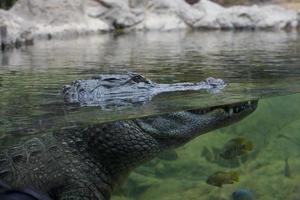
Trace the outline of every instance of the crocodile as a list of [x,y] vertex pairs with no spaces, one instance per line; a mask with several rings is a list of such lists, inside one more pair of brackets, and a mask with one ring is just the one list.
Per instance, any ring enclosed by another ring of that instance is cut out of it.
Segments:
[[79,124],[73,127],[66,127],[43,135],[39,135],[4,149],[0,155],[0,179],[15,188],[29,187],[48,194],[51,198],[61,200],[108,200],[114,188],[121,184],[132,170],[141,164],[154,158],[162,152],[181,146],[196,137],[208,132],[234,123],[246,117],[256,109],[259,100],[251,100],[243,102],[176,112],[144,117],[89,125]]
[[208,90],[214,92],[216,92],[224,88],[226,84],[223,80],[210,77],[203,81],[195,83],[186,82],[182,83],[164,84],[156,83],[136,73],[129,73],[125,74],[102,74],[91,78],[93,79],[83,80],[78,80],[74,81],[69,85],[64,85],[62,92],[65,102],[69,103],[78,104],[82,106],[98,106],[105,110],[113,107],[122,108],[132,105],[141,105],[150,101],[156,95],[167,92],[199,90]]

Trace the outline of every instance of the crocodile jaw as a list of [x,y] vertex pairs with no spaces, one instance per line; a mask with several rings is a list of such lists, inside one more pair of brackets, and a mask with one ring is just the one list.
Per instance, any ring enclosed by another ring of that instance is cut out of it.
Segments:
[[198,136],[208,132],[234,123],[243,119],[250,114],[256,109],[258,101],[256,100],[249,101],[206,108],[185,111],[172,113],[159,116],[149,117],[139,119],[135,120],[138,125],[142,130],[150,135],[158,141],[164,148],[168,148],[177,147],[182,145],[194,138]]

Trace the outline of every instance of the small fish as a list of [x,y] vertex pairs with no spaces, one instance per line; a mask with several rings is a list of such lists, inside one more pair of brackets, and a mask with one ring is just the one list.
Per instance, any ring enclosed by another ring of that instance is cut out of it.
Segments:
[[246,154],[247,152],[252,150],[254,145],[253,145],[252,141],[249,140],[245,138],[239,137],[238,137],[228,141],[224,146],[220,154],[221,157],[225,159],[232,159],[238,156],[240,156]]
[[252,192],[247,189],[240,189],[236,190],[236,191],[232,193],[232,199],[235,200],[253,200],[253,197]]
[[226,172],[218,171],[211,175],[207,178],[206,183],[214,186],[221,187],[225,184],[232,184],[239,181],[239,174],[236,172]]

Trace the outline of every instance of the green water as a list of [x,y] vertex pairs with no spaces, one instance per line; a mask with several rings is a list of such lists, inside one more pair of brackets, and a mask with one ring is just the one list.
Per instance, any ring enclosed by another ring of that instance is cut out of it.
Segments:
[[[124,35],[106,35],[99,37],[82,38],[65,41],[56,40],[36,42],[34,46],[0,54],[0,147],[16,143],[27,136],[50,133],[54,130],[79,123],[91,124],[133,118],[202,107],[218,105],[252,99],[260,98],[258,108],[255,112],[240,123],[200,136],[183,147],[143,165],[134,171],[124,185],[114,192],[112,200],[125,199],[204,199],[230,199],[230,194],[238,188],[246,188],[252,191],[256,200],[286,199],[295,200],[300,197],[300,163],[299,158],[300,138],[299,134],[300,128],[300,83],[300,38],[298,32],[201,32],[140,33]],[[141,106],[133,106],[120,110],[102,110],[96,107],[81,108],[64,104],[60,93],[62,86],[76,79],[85,79],[101,73],[125,73],[129,71],[139,73],[156,82],[162,83],[189,82],[198,82],[210,76],[224,79],[228,84],[225,89],[217,93],[210,93],[205,91],[168,93],[155,97],[152,101]],[[215,154],[227,141],[238,136],[242,136],[254,142],[254,149],[240,160],[226,161],[217,158]],[[206,184],[207,177],[216,171],[238,171],[240,175],[240,182],[219,188]],[[284,174],[286,157],[290,168],[290,173],[288,177]]]
[[[124,199],[138,199],[143,200],[158,199],[167,200],[171,199],[176,200],[194,200],[198,199],[209,200],[225,200],[229,199],[232,192],[239,188],[246,188],[252,191],[255,199],[264,200],[297,200],[300,196],[300,129],[300,94],[292,95],[261,100],[258,109],[250,116],[239,123],[201,136],[184,146],[176,150],[177,158],[173,156],[169,159],[156,159],[140,167],[133,172],[125,185],[113,198],[115,200]],[[226,141],[239,136],[249,139],[255,144],[253,151],[247,155],[242,156],[242,165],[234,161],[226,161],[219,158],[215,159],[213,157],[212,149],[217,148],[222,148]],[[206,184],[207,177],[216,171],[236,171],[240,173],[240,181],[231,185],[224,185],[221,189],[217,187]],[[289,177],[284,173],[285,169],[285,160],[287,157],[290,169]],[[203,153],[204,148],[210,149],[211,154]]]

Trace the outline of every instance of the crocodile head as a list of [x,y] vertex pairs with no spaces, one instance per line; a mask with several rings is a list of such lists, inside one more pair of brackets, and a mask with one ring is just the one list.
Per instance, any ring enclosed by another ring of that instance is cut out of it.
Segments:
[[229,125],[241,120],[255,110],[258,104],[258,100],[251,100],[248,101],[224,105],[192,110],[171,113],[157,116],[141,118],[135,120],[138,125],[142,130],[150,135],[158,141],[163,148],[177,147],[182,145],[195,137],[210,131]]
[[74,81],[69,85],[64,86],[62,92],[65,102],[70,103],[76,103],[82,106],[98,106],[104,109],[108,109],[114,107],[121,108],[126,106],[143,104],[151,100],[153,96],[157,95],[164,92],[184,91],[191,90],[199,90],[203,89],[215,91],[221,89],[226,85],[222,79],[208,78],[206,80],[196,83],[191,83],[187,82],[183,83],[165,84],[159,84],[147,79],[141,75],[134,73],[122,74],[124,75],[110,74],[100,75],[87,80],[78,80]]
[[66,103],[77,103],[81,105],[94,106],[110,107],[111,106],[123,106],[129,102],[134,101],[142,100],[142,98],[148,98],[148,96],[143,93],[148,93],[149,89],[155,86],[155,84],[149,80],[138,74],[131,73],[121,75],[115,74],[106,74],[92,77],[92,79],[86,80],[77,80],[72,82],[71,85],[66,85],[63,87],[62,94]]

